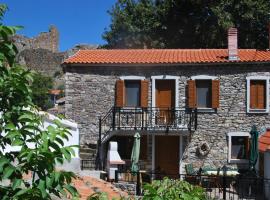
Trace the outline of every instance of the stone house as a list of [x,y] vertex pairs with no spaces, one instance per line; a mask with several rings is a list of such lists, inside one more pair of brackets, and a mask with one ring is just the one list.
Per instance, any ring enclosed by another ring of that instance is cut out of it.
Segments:
[[228,41],[229,49],[176,49],[98,50],[81,50],[62,63],[65,73],[65,86],[66,90],[65,109],[66,117],[75,121],[79,124],[80,132],[80,142],[82,149],[91,144],[96,144],[99,148],[98,155],[99,161],[97,166],[103,168],[106,161],[106,149],[109,141],[117,141],[119,154],[125,160],[128,166],[132,147],[134,132],[140,132],[141,138],[140,168],[148,170],[159,170],[168,174],[184,173],[183,169],[186,163],[192,163],[197,168],[206,166],[215,167],[229,166],[242,168],[248,166],[249,136],[252,125],[256,125],[259,131],[263,133],[270,124],[269,107],[270,50],[242,49],[237,49],[237,30],[229,28]]

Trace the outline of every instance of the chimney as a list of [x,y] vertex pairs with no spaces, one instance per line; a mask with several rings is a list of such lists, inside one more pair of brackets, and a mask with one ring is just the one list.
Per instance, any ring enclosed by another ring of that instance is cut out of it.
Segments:
[[238,60],[238,46],[237,29],[235,28],[229,28],[228,31],[228,58],[230,61],[237,60]]

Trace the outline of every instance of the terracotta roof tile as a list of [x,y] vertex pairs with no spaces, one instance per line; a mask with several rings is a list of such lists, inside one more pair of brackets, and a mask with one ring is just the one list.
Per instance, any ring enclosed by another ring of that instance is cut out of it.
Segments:
[[264,152],[266,151],[269,146],[270,148],[270,130],[267,130],[267,132],[260,136],[259,139],[259,150],[260,152]]
[[228,49],[117,49],[111,50],[97,49],[95,50],[81,50],[71,57],[65,60],[63,64],[164,64],[199,63],[216,63],[239,62],[270,62],[270,50],[243,49],[238,49],[239,56],[239,60],[235,61],[229,61],[227,57],[228,53]]

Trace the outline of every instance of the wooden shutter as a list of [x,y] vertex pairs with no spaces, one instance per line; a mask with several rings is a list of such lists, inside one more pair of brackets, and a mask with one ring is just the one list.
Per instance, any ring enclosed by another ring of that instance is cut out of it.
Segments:
[[124,92],[125,94],[124,88],[125,90],[124,84],[124,80],[117,80],[116,83],[116,107],[123,107],[124,105],[124,94],[125,96]]
[[257,88],[257,108],[260,109],[264,109],[266,108],[265,104],[266,105],[265,99],[266,99],[265,97],[266,93],[265,95],[266,88],[265,88],[266,86],[265,81],[258,81]]
[[141,86],[140,97],[140,101],[141,107],[145,107],[144,108],[148,107],[148,95],[149,81],[147,80],[141,80]]
[[189,80],[187,81],[188,87],[188,107],[191,108],[196,108],[197,97],[196,96],[196,84],[195,80]]
[[257,104],[257,93],[256,89],[257,91],[256,84],[255,85],[254,81],[250,81],[250,105],[249,105],[251,109],[255,109]]
[[219,100],[220,94],[219,96],[220,90],[220,81],[218,80],[212,80],[212,108],[216,108],[215,109],[219,107]]
[[250,141],[249,137],[245,137],[245,151],[246,157],[244,158],[248,159],[250,155]]

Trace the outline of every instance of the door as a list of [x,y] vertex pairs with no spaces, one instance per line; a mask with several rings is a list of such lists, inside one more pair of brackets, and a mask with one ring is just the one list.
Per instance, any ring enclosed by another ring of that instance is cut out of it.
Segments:
[[175,107],[175,80],[156,80],[156,107],[158,108],[157,113],[156,123],[160,125],[162,124],[167,125],[172,123],[173,121],[173,113],[171,109],[171,108]]
[[156,170],[164,173],[168,176],[171,177],[177,177],[179,173],[179,136],[155,136],[155,166]]

